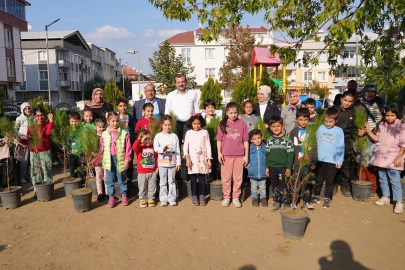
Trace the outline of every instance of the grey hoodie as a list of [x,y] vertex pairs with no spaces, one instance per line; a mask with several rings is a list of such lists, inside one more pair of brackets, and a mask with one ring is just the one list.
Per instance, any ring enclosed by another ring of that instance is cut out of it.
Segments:
[[[26,139],[27,133],[28,128],[30,123],[28,118],[24,113],[24,109],[25,107],[29,107],[32,109],[31,105],[29,103],[25,102],[21,104],[21,115],[17,117],[16,121],[15,122],[15,129],[18,133],[18,136],[23,139]],[[33,115],[29,116],[31,118],[32,116]]]

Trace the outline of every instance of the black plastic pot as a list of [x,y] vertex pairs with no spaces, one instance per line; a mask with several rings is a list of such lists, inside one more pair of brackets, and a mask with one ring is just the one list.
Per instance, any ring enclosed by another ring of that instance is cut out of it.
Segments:
[[94,178],[94,180],[90,180],[90,178],[87,182],[87,187],[91,189],[92,189],[93,193],[92,191],[92,196],[95,197],[99,196],[98,195],[97,187],[97,183]]
[[400,182],[401,182],[402,192],[402,197],[405,198],[405,179],[401,179]]
[[219,201],[223,200],[222,182],[220,183],[210,183],[210,199],[212,200]]
[[81,213],[90,211],[91,207],[92,197],[92,191],[89,191],[89,192],[81,194],[79,194],[71,193],[74,207],[75,211]]
[[0,195],[3,206],[6,210],[9,209],[14,209],[19,207],[20,205],[21,207],[21,187],[12,186],[9,188],[16,188],[16,190],[5,192],[4,193],[4,189],[0,191]]
[[54,185],[55,183],[51,181],[44,181],[43,184],[41,182],[35,183],[37,198],[38,201],[46,202],[54,199]]
[[282,221],[282,229],[284,237],[289,238],[298,239],[296,240],[301,239],[304,235],[308,218],[308,214],[305,210],[299,209],[294,210],[297,211],[301,211],[305,212],[306,215],[303,217],[291,217],[287,215],[285,215],[282,211],[284,210],[280,210],[281,217]]
[[365,201],[365,202],[369,201],[370,197],[370,194],[372,189],[373,183],[368,181],[361,181],[365,183],[363,184],[359,184],[355,182],[357,181],[352,181],[352,196],[354,200],[359,201]]
[[76,178],[75,181],[64,181],[64,186],[65,194],[67,198],[72,198],[71,194],[71,190],[72,191],[76,189],[81,188],[82,180],[81,178]]

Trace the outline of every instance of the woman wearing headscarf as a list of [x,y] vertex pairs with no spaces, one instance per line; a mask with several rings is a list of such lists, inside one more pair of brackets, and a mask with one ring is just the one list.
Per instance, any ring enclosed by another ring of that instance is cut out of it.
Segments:
[[354,110],[361,110],[367,114],[367,121],[371,130],[376,127],[377,127],[382,118],[383,113],[384,109],[387,105],[382,97],[377,96],[377,86],[373,84],[367,84],[360,92],[363,98],[357,102],[356,102],[354,106]]
[[90,108],[91,108],[93,112],[93,116],[94,120],[100,118],[105,118],[107,112],[113,112],[114,110],[113,106],[109,103],[105,103],[104,100],[104,94],[102,89],[100,88],[95,88],[93,91],[92,95],[92,99],[90,103],[88,103],[85,107],[85,109]]
[[265,124],[268,132],[271,136],[273,134],[272,133],[268,125],[271,117],[274,116],[280,116],[280,111],[277,104],[270,100],[271,96],[271,89],[270,87],[266,85],[261,85],[263,86],[260,86],[257,92],[258,99],[258,103],[255,103],[254,106],[255,115],[260,116],[262,120]]
[[289,104],[284,107],[281,112],[281,117],[283,118],[285,127],[285,133],[289,134],[296,124],[296,113],[298,109],[302,107],[301,101],[299,93],[296,89],[292,89],[289,93]]

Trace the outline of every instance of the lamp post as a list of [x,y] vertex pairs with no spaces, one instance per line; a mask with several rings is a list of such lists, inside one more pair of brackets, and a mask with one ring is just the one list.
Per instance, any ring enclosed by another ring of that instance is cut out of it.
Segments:
[[141,99],[140,90],[141,86],[140,88],[140,66],[139,51],[132,50],[128,50],[130,51],[127,51],[127,53],[134,54],[138,54],[138,85],[139,89],[138,87],[138,92],[139,100]]
[[46,39],[46,45],[47,63],[47,71],[48,83],[49,99],[49,103],[51,106],[51,97],[50,80],[49,63],[49,59],[48,42],[48,27],[55,23],[59,21],[61,19],[58,19],[56,20],[50,24],[49,25],[45,25]]

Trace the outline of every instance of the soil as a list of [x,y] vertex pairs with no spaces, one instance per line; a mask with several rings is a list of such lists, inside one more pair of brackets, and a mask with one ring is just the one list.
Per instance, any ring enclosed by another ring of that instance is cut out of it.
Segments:
[[289,208],[291,209],[288,209],[282,210],[282,213],[288,216],[293,217],[304,217],[308,214],[303,211],[298,210],[300,209],[294,209],[296,210]]
[[96,181],[96,178],[94,177],[90,178],[89,177],[88,181]]
[[86,194],[90,192],[92,193],[93,192],[92,189],[85,187],[86,188],[81,188],[73,190],[73,191],[70,193],[79,195],[82,194]]
[[18,188],[14,188],[10,187],[11,188],[7,188],[1,191],[2,192],[8,192],[18,190]]
[[220,180],[214,180],[216,181],[212,181],[212,183],[217,184],[222,184],[222,181]]
[[78,180],[72,177],[67,177],[69,178],[65,178],[64,177],[63,182],[73,182]]
[[351,182],[357,184],[362,185],[373,185],[373,183],[369,181],[355,180],[357,181],[353,181]]
[[401,184],[402,183],[405,183],[405,179],[400,179]]
[[[372,269],[403,269],[405,262],[405,214],[393,214],[393,204],[386,206],[377,206],[373,203],[380,198],[373,198],[368,202],[358,202],[349,197],[344,197],[340,192],[331,200],[331,209],[322,209],[322,203],[315,205],[315,210],[306,210],[309,215],[309,222],[304,237],[300,240],[287,239],[282,236],[281,217],[280,212],[270,212],[268,207],[253,207],[250,196],[243,204],[242,208],[235,208],[232,203],[229,207],[222,207],[220,202],[208,200],[206,207],[195,207],[185,195],[180,198],[176,207],[161,207],[156,197],[157,207],[140,208],[136,189],[130,189],[129,200],[130,205],[123,207],[118,199],[115,208],[106,208],[107,201],[99,203],[96,198],[92,198],[92,210],[85,213],[74,212],[72,199],[66,199],[62,182],[63,174],[55,174],[55,199],[46,203],[33,200],[34,194],[32,184],[23,184],[22,204],[18,209],[6,210],[0,205],[0,270],[29,269],[51,270],[56,269],[180,269],[225,270],[310,269],[334,270],[353,269],[359,270]],[[182,194],[186,194],[184,185]],[[270,199],[269,206],[274,203]]]

